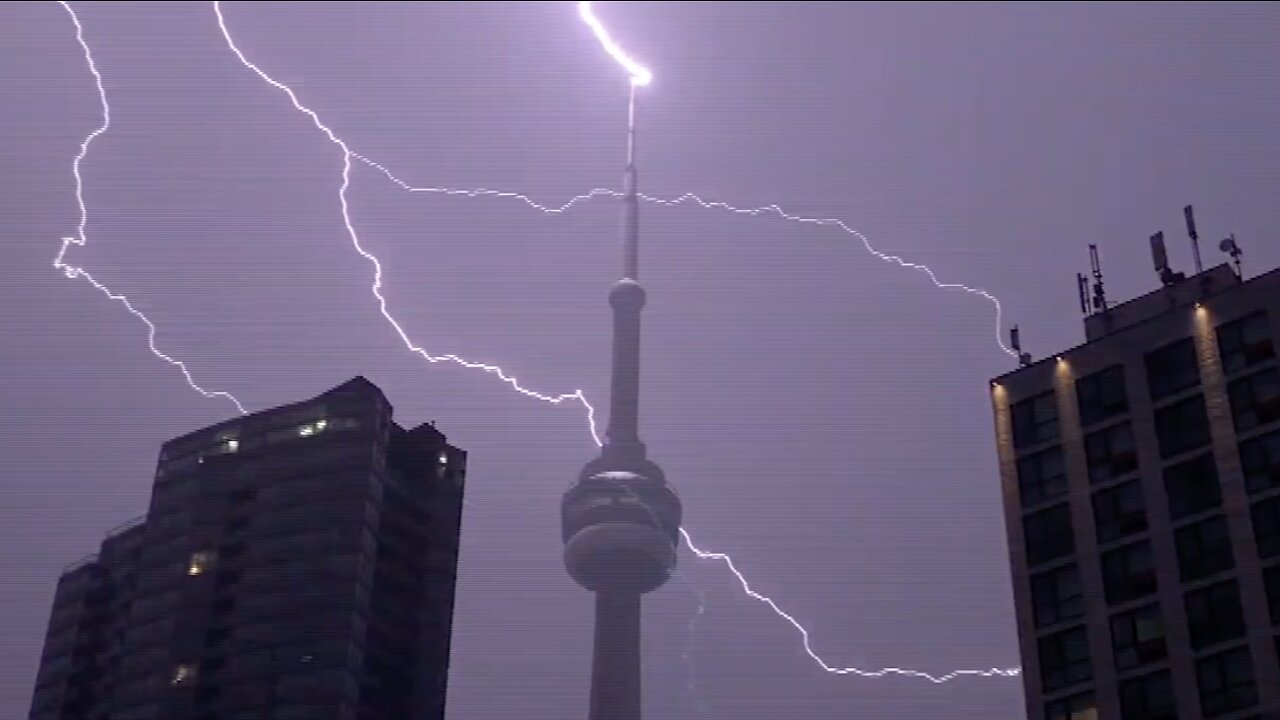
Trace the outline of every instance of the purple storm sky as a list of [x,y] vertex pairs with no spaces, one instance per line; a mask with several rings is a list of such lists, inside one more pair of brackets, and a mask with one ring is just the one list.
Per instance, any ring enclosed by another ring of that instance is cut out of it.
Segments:
[[[614,36],[656,75],[641,97],[641,189],[660,198],[696,194],[746,207],[776,203],[795,215],[843,218],[881,250],[930,266],[942,281],[981,287],[998,296],[1037,357],[1082,341],[1073,274],[1088,269],[1087,243],[1099,243],[1112,299],[1154,289],[1146,237],[1163,229],[1178,269],[1191,269],[1180,208],[1195,204],[1207,263],[1219,263],[1216,240],[1235,231],[1249,272],[1280,265],[1279,10],[1275,5],[987,5],[601,2],[597,8]],[[702,548],[729,553],[754,586],[809,627],[814,649],[833,665],[945,672],[1019,665],[985,380],[1014,366],[996,345],[994,306],[869,255],[857,239],[836,229],[696,208],[643,206],[642,274],[648,290],[642,435],[684,498],[687,527]],[[523,398],[488,374],[424,361],[403,347],[371,297],[372,265],[355,252],[340,215],[341,151],[227,48],[209,3],[74,3],[104,79],[114,120],[83,163],[89,242],[67,258],[130,299],[157,324],[159,348],[186,363],[203,387],[232,392],[252,410],[301,399],[361,373],[385,389],[404,425],[432,420],[471,455],[450,686],[450,720],[559,720],[586,712],[591,597],[568,579],[560,560],[558,497],[594,450],[581,408]],[[63,565],[95,549],[105,530],[144,511],[159,443],[235,413],[230,402],[204,399],[147,349],[145,325],[85,283],[56,273],[50,262],[79,219],[70,164],[84,136],[101,123],[99,100],[67,12],[51,1],[0,5],[0,219],[0,407],[0,599],[0,718],[25,717],[55,580]],[[623,160],[627,81],[568,3],[362,3],[227,3],[226,22],[246,56],[285,83],[353,148],[415,185],[512,190],[554,205],[594,187],[618,187]],[[356,166],[347,198],[363,243],[382,260],[389,309],[427,351],[499,364],[539,393],[583,391],[599,408],[607,404],[608,286],[620,274],[619,203],[600,198],[548,217],[512,200],[405,193],[369,167]],[[804,653],[797,631],[742,591],[724,565],[682,553],[681,576],[645,601],[646,704],[652,718],[1023,718],[1019,679],[965,678],[947,683],[827,675]]]

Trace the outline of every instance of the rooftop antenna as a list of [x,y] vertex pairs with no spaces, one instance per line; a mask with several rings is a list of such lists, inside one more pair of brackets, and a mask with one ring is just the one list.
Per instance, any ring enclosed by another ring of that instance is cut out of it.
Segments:
[[1192,206],[1188,205],[1184,207],[1184,213],[1188,234],[1191,240],[1195,267],[1195,273],[1199,274],[1203,271],[1200,252],[1198,244],[1198,236]]
[[1031,365],[1031,355],[1022,351],[1020,343],[1020,335],[1018,326],[1014,325],[1010,330],[1010,345],[1018,355],[1019,365],[1025,367]]
[[1087,317],[1091,314],[1089,306],[1088,297],[1089,292],[1088,287],[1088,280],[1083,274],[1077,273],[1077,287],[1079,296],[1080,308],[1083,315]]
[[1095,311],[1106,312],[1108,308],[1103,283],[1103,278],[1097,246],[1096,244],[1090,244],[1089,247],[1093,279],[1094,279],[1093,287],[1092,306]]
[[1234,232],[1227,238],[1222,240],[1219,244],[1219,249],[1230,256],[1235,265],[1238,278],[1243,279],[1241,264],[1241,260],[1242,252],[1236,242]]
[[1185,274],[1172,271],[1168,264],[1167,254],[1163,232],[1157,232],[1149,237],[1154,268],[1164,286],[1169,286],[1185,279]]

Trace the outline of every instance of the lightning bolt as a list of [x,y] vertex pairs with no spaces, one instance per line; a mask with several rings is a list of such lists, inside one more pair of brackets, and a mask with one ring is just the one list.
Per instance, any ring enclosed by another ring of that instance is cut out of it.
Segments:
[[65,0],[58,1],[70,16],[76,31],[76,38],[82,49],[87,64],[94,78],[103,114],[102,125],[88,134],[80,144],[80,148],[72,163],[72,172],[75,182],[75,193],[80,215],[75,237],[63,237],[58,252],[53,261],[53,267],[70,279],[82,278],[111,300],[118,302],[148,327],[148,345],[151,352],[160,359],[179,368],[190,387],[206,398],[222,398],[232,402],[240,414],[246,414],[246,410],[237,398],[227,392],[207,390],[196,383],[190,371],[184,363],[160,351],[156,344],[157,328],[147,316],[133,305],[125,295],[114,293],[82,268],[68,263],[65,258],[72,245],[84,247],[87,241],[86,231],[88,217],[81,166],[94,140],[109,130],[111,123],[111,113],[101,75],[94,60],[91,50],[84,37],[83,28],[77,15]]
[[578,2],[579,15],[590,28],[604,50],[628,72],[632,84],[638,86],[648,85],[652,80],[652,73],[626,54],[622,49],[613,39],[604,25],[595,15],[591,2]]
[[[995,310],[995,340],[1001,351],[1016,358],[1018,353],[1005,345],[1001,337],[1003,325],[1003,308],[998,298],[984,290],[957,283],[945,283],[940,281],[932,269],[925,265],[908,261],[899,256],[885,253],[875,248],[866,236],[840,219],[807,217],[788,213],[776,204],[753,207],[739,207],[723,202],[706,200],[692,192],[673,198],[664,198],[638,193],[639,199],[650,204],[669,207],[692,205],[708,210],[720,210],[731,214],[751,216],[774,216],[794,223],[835,228],[857,239],[868,253],[879,260],[924,274],[937,289],[958,290],[983,298],[992,304]],[[561,205],[544,205],[521,193],[480,188],[462,189],[442,187],[416,187],[401,179],[384,166],[358,153],[349,151],[350,157],[376,170],[402,189],[409,192],[480,198],[496,198],[516,200],[535,210],[548,214],[561,214],[582,203],[598,197],[622,198],[624,193],[613,189],[597,188],[572,197]],[[243,62],[270,83],[277,84],[242,57]],[[313,112],[300,106],[290,90],[290,96],[296,106],[314,117]]]
[[[416,345],[390,313],[381,290],[381,265],[376,257],[363,248],[350,217],[347,195],[353,159],[377,169],[404,190],[451,195],[515,199],[547,214],[562,213],[595,196],[620,196],[619,192],[600,188],[574,197],[559,207],[545,206],[520,193],[482,189],[458,189],[410,186],[383,166],[353,151],[312,110],[301,104],[291,88],[275,80],[246,58],[229,34],[219,1],[212,4],[225,41],[243,65],[270,85],[285,93],[296,109],[310,117],[318,129],[343,151],[342,183],[339,192],[343,221],[355,249],[375,267],[372,289],[383,317],[391,324],[407,348],[432,363],[447,362],[493,374],[520,394],[553,404],[576,401],[585,408],[590,433],[597,446],[602,445],[595,424],[594,409],[581,390],[558,395],[543,394],[527,389],[497,366],[469,361],[452,354],[434,356]],[[230,400],[241,414],[248,414],[243,405],[231,393],[206,390],[197,384],[185,364],[161,352],[155,344],[156,326],[123,296],[112,292],[81,268],[67,264],[64,258],[71,245],[86,245],[87,208],[83,198],[83,183],[80,168],[92,142],[110,128],[110,108],[102,81],[78,17],[67,0],[57,0],[73,21],[77,38],[95,80],[103,111],[103,124],[85,137],[72,165],[80,216],[76,237],[64,238],[53,266],[70,278],[84,278],[110,299],[120,302],[148,327],[148,344],[154,355],[181,370],[189,385],[204,397]],[[721,561],[739,581],[745,594],[769,607],[800,633],[806,653],[827,673],[864,677],[907,676],[942,683],[962,676],[1009,677],[1020,675],[1020,669],[959,670],[936,676],[925,672],[898,668],[874,670],[831,666],[812,650],[809,633],[795,618],[781,609],[772,599],[753,590],[728,554],[699,549],[685,528],[679,529],[682,538],[698,559]],[[724,203],[706,201],[691,193],[672,199],[642,196],[645,201],[668,206],[692,202],[704,208],[756,216],[772,214],[792,222],[836,227],[858,238],[870,253],[882,260],[925,273],[938,288],[954,288],[989,299],[996,307],[997,343],[1005,353],[1016,355],[1000,341],[1001,305],[995,297],[980,289],[940,282],[928,267],[876,251],[866,238],[841,220],[794,216],[773,205],[742,209]]]

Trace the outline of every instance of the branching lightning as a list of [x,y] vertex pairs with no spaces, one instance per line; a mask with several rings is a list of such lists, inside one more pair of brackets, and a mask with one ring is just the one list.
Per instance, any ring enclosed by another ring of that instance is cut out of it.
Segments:
[[[542,394],[526,388],[496,365],[474,362],[451,354],[435,356],[414,344],[387,308],[387,301],[381,292],[382,268],[378,258],[363,248],[351,219],[347,196],[353,159],[374,168],[404,190],[436,194],[514,199],[544,213],[558,214],[596,196],[621,196],[617,190],[594,189],[559,206],[545,206],[520,193],[483,189],[459,189],[411,186],[374,161],[355,152],[317,117],[314,111],[301,104],[291,88],[274,79],[246,58],[229,33],[218,1],[212,4],[224,39],[241,63],[270,85],[286,94],[295,108],[311,118],[316,127],[343,151],[343,167],[339,198],[344,225],[357,252],[374,266],[374,280],[371,288],[384,318],[390,323],[407,348],[432,363],[447,362],[493,374],[520,394],[553,404],[576,401],[585,407],[590,434],[598,447],[601,443],[595,420],[594,409],[581,390],[558,395]],[[84,36],[79,18],[66,0],[58,0],[72,20],[87,63],[95,79],[103,110],[103,124],[84,139],[72,165],[80,216],[76,237],[64,238],[53,266],[70,278],[83,277],[112,300],[117,300],[147,325],[149,347],[154,355],[180,369],[190,386],[204,397],[228,399],[242,415],[247,413],[240,401],[228,392],[204,390],[195,381],[184,363],[161,352],[155,345],[156,326],[123,296],[112,292],[79,267],[68,265],[64,258],[71,245],[86,245],[87,212],[80,167],[92,142],[110,128],[110,109],[100,74]],[[874,671],[830,665],[812,650],[808,631],[771,599],[753,590],[728,554],[704,550],[695,545],[687,529],[680,528],[681,537],[699,559],[720,561],[735,575],[746,595],[769,606],[777,615],[791,624],[801,635],[806,653],[827,673],[865,677],[906,676],[941,683],[963,676],[1019,676],[1020,669],[959,670],[940,675],[892,667]],[[838,219],[811,218],[792,215],[773,205],[744,209],[720,202],[707,201],[691,193],[671,200],[642,195],[644,201],[668,207],[692,202],[700,207],[754,216],[773,215],[792,222],[835,227],[859,239],[867,251],[879,259],[926,274],[937,288],[960,290],[983,297],[996,307],[997,343],[1004,352],[1015,355],[1000,339],[1001,307],[999,300],[985,291],[959,284],[941,283],[928,267],[877,251],[863,235]],[[624,57],[590,10],[590,3],[581,3],[579,11],[609,53],[621,62]],[[633,84],[645,84],[652,78],[648,71],[628,59]]]
[[[807,217],[791,214],[775,204],[752,207],[739,207],[723,202],[706,200],[693,193],[687,193],[675,198],[664,198],[638,193],[639,199],[650,204],[669,207],[691,205],[710,210],[719,210],[733,214],[752,216],[775,216],[781,219],[799,224],[833,227],[857,239],[868,253],[879,260],[925,274],[936,288],[947,290],[960,290],[989,301],[995,309],[995,339],[999,349],[1014,358],[1018,354],[1006,345],[1001,337],[1003,308],[998,298],[984,290],[957,283],[945,283],[939,280],[933,270],[925,265],[908,261],[899,256],[885,253],[872,246],[866,236],[840,219]],[[377,170],[405,191],[453,196],[486,197],[517,200],[531,208],[547,214],[563,213],[582,203],[598,197],[623,197],[623,192],[614,189],[597,188],[572,197],[561,205],[544,205],[521,193],[480,188],[474,189],[461,189],[441,187],[416,187],[399,178],[384,166],[358,153],[352,152],[350,157]]]
[[81,165],[93,141],[109,130],[111,123],[111,113],[101,75],[98,70],[91,50],[84,38],[82,26],[77,15],[65,0],[59,0],[59,4],[67,11],[75,27],[77,40],[81,47],[87,64],[94,78],[103,112],[103,124],[86,136],[72,162],[72,171],[75,182],[75,193],[80,215],[75,237],[63,237],[59,250],[53,261],[53,267],[70,279],[83,278],[110,299],[119,302],[132,314],[142,321],[148,328],[148,343],[151,353],[164,361],[179,368],[189,385],[206,398],[223,398],[232,402],[240,414],[246,414],[246,410],[237,398],[227,392],[206,390],[196,383],[185,363],[175,359],[159,350],[156,345],[157,328],[146,315],[136,308],[125,295],[114,293],[81,267],[70,265],[64,258],[72,245],[84,247],[87,241],[86,230],[88,219],[87,207],[84,198]]
[[350,216],[350,209],[347,197],[354,154],[343,140],[321,121],[314,111],[301,104],[292,89],[271,77],[247,58],[235,43],[226,26],[219,2],[214,1],[213,6],[219,27],[229,47],[241,63],[268,84],[285,93],[295,108],[311,118],[316,127],[324,133],[328,139],[342,150],[343,159],[342,182],[339,191],[342,219],[355,250],[374,266],[374,278],[371,290],[378,302],[381,315],[392,326],[407,349],[432,363],[451,362],[469,369],[478,369],[494,375],[520,394],[553,404],[560,404],[569,400],[576,400],[585,407],[591,434],[597,445],[601,445],[594,418],[594,409],[581,390],[557,395],[539,393],[522,386],[516,378],[505,373],[503,369],[496,365],[471,361],[452,354],[435,356],[415,344],[395,318],[390,314],[385,297],[382,293],[382,266],[378,258],[363,247]]

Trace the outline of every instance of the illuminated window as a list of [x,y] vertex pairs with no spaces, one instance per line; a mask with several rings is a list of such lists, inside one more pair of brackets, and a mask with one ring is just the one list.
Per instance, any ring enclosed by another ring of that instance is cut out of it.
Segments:
[[188,576],[196,576],[204,574],[212,564],[214,559],[214,553],[211,551],[201,551],[192,554],[189,561],[188,568]]
[[196,672],[195,666],[188,664],[178,664],[174,670],[171,680],[171,685],[178,687],[190,685],[194,680]]
[[298,427],[298,434],[303,437],[306,437],[314,435],[325,430],[328,425],[327,421],[322,419],[314,422],[302,425]]
[[448,465],[448,457],[446,453],[442,451],[439,455],[438,461],[442,465]]

